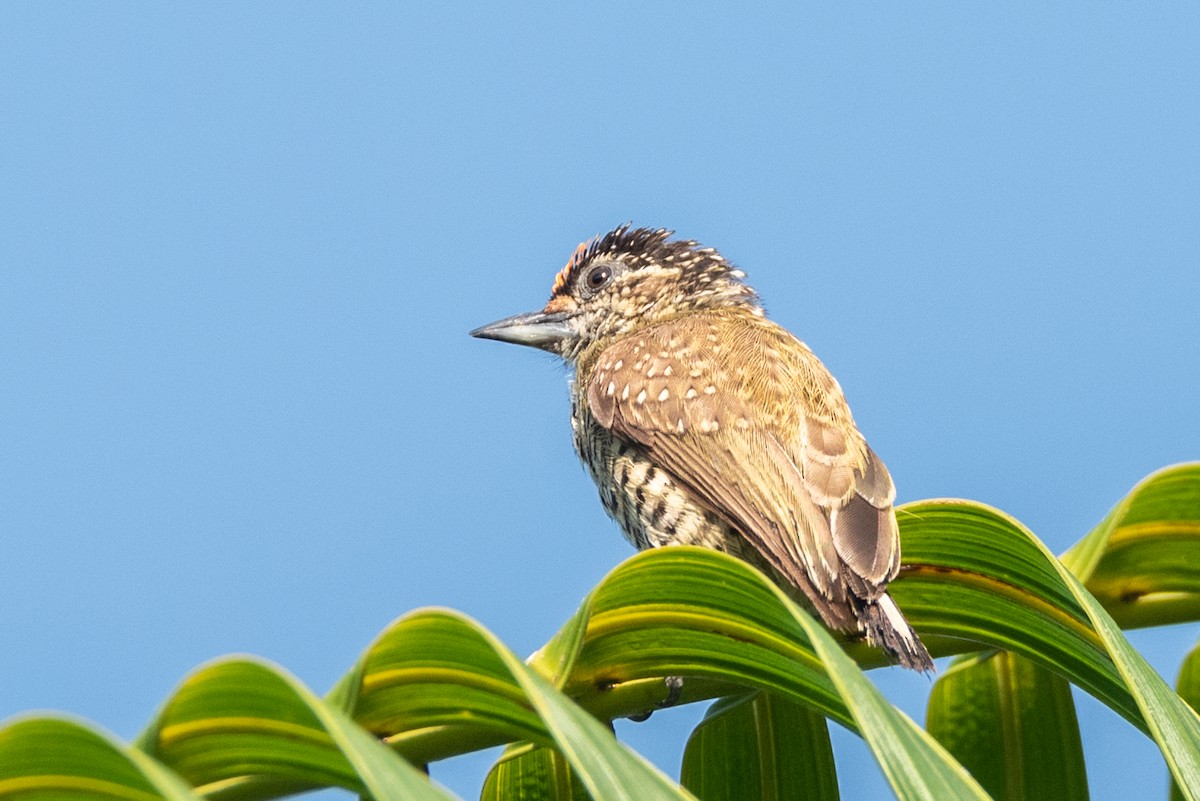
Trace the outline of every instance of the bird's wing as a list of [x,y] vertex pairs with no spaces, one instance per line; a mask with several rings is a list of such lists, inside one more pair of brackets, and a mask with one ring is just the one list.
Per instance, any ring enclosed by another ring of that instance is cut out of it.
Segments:
[[[650,329],[609,346],[598,359],[586,389],[587,404],[598,423],[622,437],[641,444],[659,466],[669,472],[742,533],[778,571],[816,600],[839,603],[844,599],[841,562],[830,522],[811,490],[790,442],[781,441],[778,431],[747,401],[745,371],[740,375],[721,350],[737,344],[723,341],[719,330],[702,321],[675,321],[668,327]],[[753,353],[748,354],[753,369],[762,366]]]
[[805,484],[828,521],[834,545],[839,556],[848,569],[844,574],[858,596],[869,600],[879,597],[899,569],[900,545],[894,508],[895,488],[886,466],[866,443],[854,423],[840,387],[820,362],[803,346],[799,349],[777,349],[788,354],[790,379],[786,385],[802,387],[796,436],[788,443],[804,477]]

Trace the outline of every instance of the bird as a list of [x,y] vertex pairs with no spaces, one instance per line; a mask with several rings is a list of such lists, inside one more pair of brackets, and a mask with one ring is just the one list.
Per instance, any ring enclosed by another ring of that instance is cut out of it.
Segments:
[[691,544],[724,552],[755,566],[832,628],[866,640],[904,667],[923,672],[934,670],[930,654],[886,590],[899,571],[900,551],[893,479],[857,427],[839,383],[806,344],[766,316],[757,292],[745,281],[747,275],[712,249],[663,229],[635,228],[629,222],[579,245],[554,279],[550,299],[541,311],[512,316],[470,331],[473,337],[529,346],[556,354],[571,368],[571,424],[575,449],[598,489],[603,507],[636,549]]

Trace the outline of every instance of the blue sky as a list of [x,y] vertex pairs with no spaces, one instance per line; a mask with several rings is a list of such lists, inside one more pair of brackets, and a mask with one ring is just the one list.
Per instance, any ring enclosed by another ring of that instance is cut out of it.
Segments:
[[[420,605],[443,604],[471,613],[522,654],[547,640],[599,578],[630,553],[570,450],[564,370],[546,355],[467,338],[471,327],[543,304],[553,276],[578,241],[625,221],[668,228],[716,247],[746,271],[774,317],[807,341],[841,380],[862,428],[894,474],[902,501],[946,495],[980,499],[1013,513],[1059,551],[1084,534],[1139,479],[1159,466],[1200,457],[1200,276],[1200,10],[1188,3],[969,9],[961,4],[813,9],[612,3],[590,8],[551,4],[514,9],[282,3],[181,5],[21,2],[0,6],[0,718],[26,709],[66,709],[131,738],[189,669],[218,654],[249,651],[278,661],[323,692],[391,619]],[[1094,798],[1163,797],[1167,775],[1154,746],[1093,701],[1080,699]],[[692,706],[618,728],[621,736],[675,774],[685,733],[703,711]],[[1197,627],[1135,633],[1133,640],[1170,680]],[[842,733],[844,797],[886,797],[863,749]],[[873,674],[897,703],[921,720],[927,680],[894,669]],[[487,764],[479,757],[435,765],[435,777],[470,797]]]

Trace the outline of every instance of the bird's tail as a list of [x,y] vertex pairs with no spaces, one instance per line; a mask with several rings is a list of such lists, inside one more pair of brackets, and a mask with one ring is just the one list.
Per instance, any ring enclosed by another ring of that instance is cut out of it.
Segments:
[[860,615],[860,621],[864,628],[868,642],[882,649],[897,660],[904,667],[922,672],[932,672],[935,668],[931,656],[890,596],[885,593],[878,598],[863,604]]

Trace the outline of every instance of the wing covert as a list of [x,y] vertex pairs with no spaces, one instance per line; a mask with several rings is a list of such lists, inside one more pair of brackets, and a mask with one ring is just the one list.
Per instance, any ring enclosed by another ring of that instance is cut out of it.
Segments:
[[810,587],[822,598],[838,602],[844,598],[839,555],[827,518],[815,500],[791,448],[742,399],[743,387],[738,385],[720,352],[720,339],[707,330],[680,331],[677,323],[673,332],[651,329],[612,345],[602,353],[586,389],[587,405],[598,423],[622,437],[641,444],[656,462],[742,533],[780,573],[801,588]]

